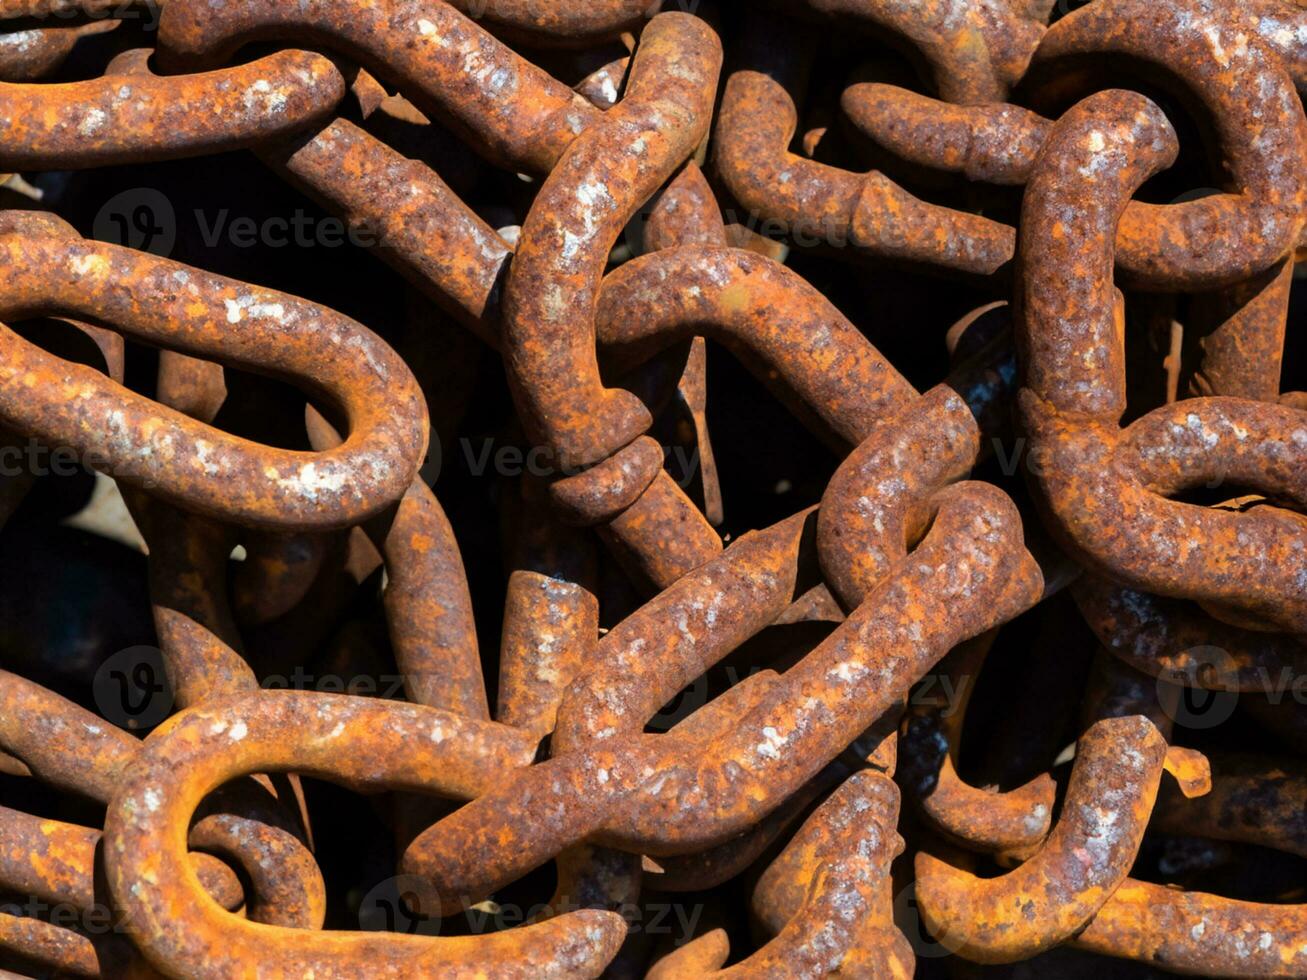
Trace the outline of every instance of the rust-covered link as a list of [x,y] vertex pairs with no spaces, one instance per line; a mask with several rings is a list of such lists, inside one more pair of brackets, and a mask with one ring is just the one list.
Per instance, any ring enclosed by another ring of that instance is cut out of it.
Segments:
[[889,864],[903,846],[893,829],[898,813],[898,791],[889,777],[867,770],[850,778],[812,814],[759,883],[759,888],[778,889],[772,880],[792,876],[801,883],[802,895],[775,937],[758,952],[722,970],[730,949],[721,932],[706,934],[659,961],[647,975],[648,980],[671,980],[694,969],[695,975],[729,978],[775,975],[910,976],[913,958],[909,944],[893,925]]
[[427,442],[425,403],[408,367],[367,328],[316,304],[121,247],[25,229],[21,214],[4,214],[5,235],[0,240],[7,265],[0,311],[8,320],[60,312],[106,322],[144,342],[264,373],[279,373],[326,392],[344,409],[350,435],[339,449],[322,453],[295,452],[250,443],[153,403],[90,370],[55,358],[8,330],[0,331],[6,353],[0,409],[5,421],[52,443],[76,447],[81,457],[130,485],[138,485],[185,508],[259,527],[289,529],[322,529],[356,523],[399,498],[412,478]]
[[[566,846],[586,839],[654,854],[675,854],[720,843],[762,818],[888,709],[951,645],[1001,622],[1037,600],[1041,577],[1021,543],[1019,518],[1009,500],[982,484],[962,484],[941,493],[936,520],[924,543],[881,584],[831,637],[814,649],[728,731],[713,741],[708,757],[678,752],[676,733],[608,738],[596,747],[565,753],[527,771],[432,827],[409,847],[404,864],[412,873],[434,880],[436,898],[451,911],[540,864]],[[542,796],[557,802],[541,813],[536,802]],[[515,842],[509,850],[495,843],[506,835]]]
[[1100,721],[1086,732],[1077,745],[1076,761],[1061,814],[1045,843],[1020,867],[997,878],[979,880],[923,852],[916,860],[917,894],[924,919],[939,940],[974,961],[998,963],[1024,959],[1072,936],[1099,910],[1125,878],[1137,854],[1159,786],[1167,744],[1150,720],[1139,715]]
[[[533,976],[532,961],[552,962],[559,976],[591,976],[624,934],[620,918],[605,912],[585,911],[501,936],[472,939],[358,933],[330,936],[246,922],[229,914],[203,895],[182,858],[187,821],[204,795],[229,779],[252,772],[289,770],[318,775],[353,786],[418,790],[466,798],[485,791],[499,773],[529,764],[536,742],[527,733],[429,708],[302,692],[265,692],[183,712],[153,736],[140,762],[117,789],[106,818],[105,863],[110,889],[127,915],[128,931],[151,962],[167,973],[219,977],[248,968],[270,974],[310,970],[334,977],[366,971],[403,977],[415,971],[454,976]],[[359,739],[375,741],[375,751],[361,749]],[[403,754],[388,750],[397,743],[410,747]]]
[[631,71],[625,98],[566,152],[543,185],[524,226],[505,291],[504,356],[527,433],[537,437],[569,466],[592,466],[628,445],[648,427],[651,421],[644,407],[628,392],[604,388],[598,374],[593,321],[605,259],[624,225],[697,146],[707,131],[721,58],[720,43],[696,18],[668,13],[652,21],[643,35]]
[[599,114],[586,100],[521,57],[444,0],[423,0],[419,3],[379,0],[354,3],[347,8],[321,0],[290,6],[264,0],[244,0],[217,8],[203,2],[166,3],[159,23],[160,67],[175,72],[220,65],[247,42],[275,39],[315,43],[337,49],[417,100],[418,106],[470,136],[472,144],[497,162],[547,173],[569,142]]
[[1174,501],[1166,496],[1209,476],[1217,458],[1214,447],[1238,443],[1247,423],[1273,427],[1281,436],[1249,454],[1230,454],[1248,462],[1240,476],[1271,492],[1302,463],[1291,447],[1307,418],[1293,410],[1235,399],[1192,399],[1177,407],[1157,409],[1171,424],[1155,425],[1153,414],[1133,424],[1157,434],[1146,448],[1147,465],[1137,465],[1119,421],[1125,407],[1122,325],[1111,276],[1114,232],[1128,196],[1153,172],[1169,164],[1176,151],[1174,133],[1158,109],[1140,96],[1114,91],[1091,96],[1060,119],[1041,153],[1024,199],[1018,335],[1025,379],[1018,403],[1033,457],[1040,459],[1033,481],[1061,539],[1089,564],[1123,584],[1148,591],[1234,607],[1298,633],[1307,627],[1307,603],[1294,556],[1307,547],[1307,525],[1295,513],[1270,506],[1239,513]]
[[791,0],[791,6],[802,7],[846,23],[859,23],[898,36],[927,62],[933,83],[943,98],[953,103],[968,104],[998,102],[1026,70],[1029,61],[1045,30],[1045,23],[1052,5],[1051,0],[995,0],[957,5],[944,0],[919,0],[910,4],[888,0]]
[[[10,170],[98,167],[120,163],[170,159],[239,149],[307,128],[325,119],[345,95],[345,81],[330,60],[308,52],[285,50],[240,66],[176,77],[130,74],[110,74],[86,81],[51,84],[0,83],[0,133],[3,139],[0,167]],[[204,114],[194,112],[196,103],[207,106]]]
[[791,154],[787,149],[796,127],[794,103],[781,84],[760,71],[740,70],[728,77],[717,127],[717,168],[730,193],[756,215],[781,224],[789,235],[808,244],[824,244],[840,249],[851,246],[870,256],[986,276],[1006,267],[1012,258],[1016,238],[1011,227],[978,215],[943,207],[918,199],[878,171],[854,173]]

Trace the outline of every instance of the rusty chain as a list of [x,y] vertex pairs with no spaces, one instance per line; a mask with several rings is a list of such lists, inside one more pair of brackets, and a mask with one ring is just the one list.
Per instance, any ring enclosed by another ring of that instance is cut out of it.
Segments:
[[519,0],[0,0],[0,531],[7,555],[0,596],[0,975],[51,977],[943,977],[1061,975],[1307,976],[1307,360],[1298,264],[1307,254],[1307,10],[1296,0]]

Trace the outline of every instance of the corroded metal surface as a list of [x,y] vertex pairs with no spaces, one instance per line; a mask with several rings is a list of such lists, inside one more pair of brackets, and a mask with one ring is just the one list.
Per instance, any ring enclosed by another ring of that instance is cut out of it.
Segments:
[[1307,647],[1307,383],[1298,261],[1307,256],[1307,17],[1292,0],[765,0],[300,0],[0,0],[0,618],[0,977],[963,977],[1028,959],[1031,975],[1114,975],[1116,965],[1223,977],[1307,974]]

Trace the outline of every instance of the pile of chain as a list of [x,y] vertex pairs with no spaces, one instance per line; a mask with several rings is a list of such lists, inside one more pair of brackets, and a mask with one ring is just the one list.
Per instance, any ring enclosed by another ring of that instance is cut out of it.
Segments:
[[633,977],[1307,976],[1307,391],[1294,259],[1307,253],[1307,8],[1282,0],[405,0],[0,0],[0,542],[0,974],[91,977]]

